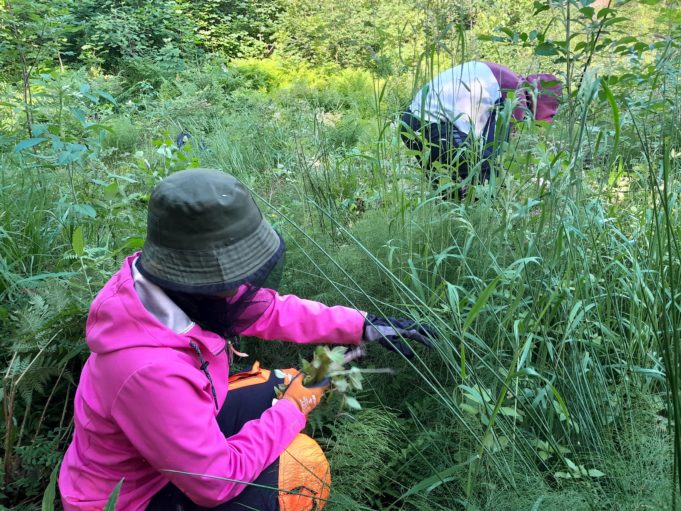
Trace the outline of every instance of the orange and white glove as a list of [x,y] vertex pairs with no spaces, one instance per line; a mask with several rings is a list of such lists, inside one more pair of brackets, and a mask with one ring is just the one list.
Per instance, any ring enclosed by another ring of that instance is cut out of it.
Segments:
[[286,399],[294,403],[303,414],[308,415],[320,402],[325,391],[328,387],[328,383],[309,387],[303,386],[304,373],[301,372],[297,374],[290,374],[286,373],[284,380],[288,385],[281,399]]

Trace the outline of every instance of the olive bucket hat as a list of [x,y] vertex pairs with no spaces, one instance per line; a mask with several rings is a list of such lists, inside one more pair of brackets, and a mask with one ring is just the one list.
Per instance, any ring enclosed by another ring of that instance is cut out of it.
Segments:
[[229,291],[267,275],[282,258],[284,250],[284,242],[265,219],[245,186],[233,176],[215,169],[192,169],[174,173],[159,183],[152,192],[148,208],[147,236],[138,265],[139,271],[151,281],[168,290],[185,293],[208,294]]

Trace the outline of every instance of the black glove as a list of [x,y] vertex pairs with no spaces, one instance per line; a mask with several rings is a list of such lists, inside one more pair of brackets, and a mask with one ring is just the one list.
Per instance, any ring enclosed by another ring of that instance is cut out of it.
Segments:
[[434,346],[432,341],[435,337],[431,328],[427,325],[418,325],[412,320],[388,317],[386,318],[378,317],[368,313],[364,321],[363,337],[363,342],[377,342],[385,348],[389,350],[398,352],[408,358],[412,358],[414,354],[413,350],[402,340],[404,338],[414,340],[430,348]]

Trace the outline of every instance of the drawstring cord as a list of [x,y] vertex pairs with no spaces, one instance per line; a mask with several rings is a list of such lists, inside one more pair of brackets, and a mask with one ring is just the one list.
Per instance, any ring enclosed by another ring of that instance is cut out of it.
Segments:
[[[211,375],[208,370],[209,362],[205,360],[199,347],[194,341],[190,341],[189,344],[198,355],[200,363],[200,369],[205,375],[210,383],[212,395],[213,397],[216,409],[219,409],[218,401],[216,392]],[[231,364],[234,355],[241,357],[248,357],[248,354],[239,351],[234,348],[233,344],[237,342],[238,337],[234,337],[227,342],[225,347],[217,354],[219,355],[228,348],[229,350],[228,356],[229,358],[229,363]]]
[[207,368],[208,368],[209,362],[204,359],[201,351],[198,345],[194,341],[190,341],[189,345],[194,349],[197,354],[199,358],[201,371],[205,374],[210,384],[211,388],[212,395],[215,403],[216,410],[219,408],[218,403],[217,394],[213,382],[212,378]]

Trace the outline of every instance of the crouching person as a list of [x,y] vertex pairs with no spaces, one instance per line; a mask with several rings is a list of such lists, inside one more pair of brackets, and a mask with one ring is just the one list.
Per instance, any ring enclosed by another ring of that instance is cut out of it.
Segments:
[[[549,74],[540,74],[523,77],[500,64],[472,61],[445,70],[420,89],[401,118],[400,129],[401,138],[408,148],[417,152],[417,158],[436,190],[439,185],[438,172],[451,172],[452,179],[459,184],[457,193],[461,200],[466,195],[469,185],[476,180],[482,184],[491,178],[491,161],[496,150],[495,137],[500,135],[507,139],[510,133],[508,125],[497,131],[496,121],[498,112],[503,105],[509,91],[515,91],[518,106],[513,112],[514,119],[521,120],[528,114],[533,115],[536,120],[551,122],[558,108],[558,99],[562,89],[557,77]],[[449,166],[444,169],[439,169],[443,165]],[[478,171],[473,175],[473,169]]]
[[[406,338],[431,346],[426,329],[401,319],[379,318],[345,306],[328,306],[291,295],[280,296],[271,284],[279,273],[285,248],[283,240],[267,223],[246,188],[234,177],[216,170],[198,169],[175,173],[158,184],[151,194],[148,211],[147,236],[143,251],[129,257],[92,302],[86,326],[86,339],[91,352],[80,377],[74,405],[74,436],[63,460],[58,482],[65,511],[103,510],[112,491],[122,479],[117,509],[132,511],[258,510],[265,511],[322,509],[329,495],[330,475],[327,461],[316,442],[302,433],[307,415],[322,399],[325,388],[306,388],[296,370],[285,370],[282,379],[255,364],[251,370],[228,377],[231,358],[240,354],[232,341],[239,335],[296,342],[357,345],[376,342],[405,356],[413,355]],[[275,398],[274,387],[283,383],[287,388],[280,400]]]

